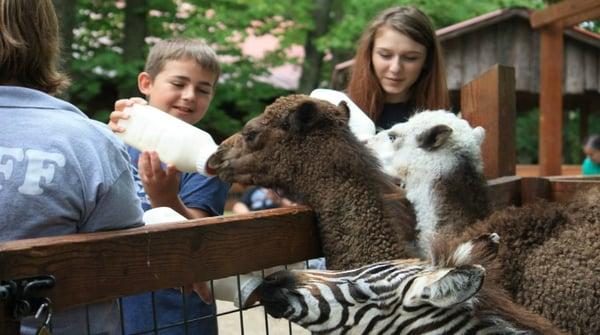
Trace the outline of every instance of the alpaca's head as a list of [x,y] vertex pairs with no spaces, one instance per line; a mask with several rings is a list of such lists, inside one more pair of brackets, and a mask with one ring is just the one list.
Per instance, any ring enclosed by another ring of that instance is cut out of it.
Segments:
[[225,181],[259,185],[267,187],[287,188],[298,187],[298,181],[305,180],[305,184],[310,183],[314,185],[343,171],[351,171],[356,174],[365,173],[365,169],[378,170],[376,160],[365,146],[358,141],[348,127],[349,111],[344,101],[337,106],[325,101],[302,95],[290,95],[278,99],[266,108],[262,114],[248,122],[241,131],[223,142],[216,153],[209,160],[208,166],[215,169],[219,177]]
[[412,116],[407,122],[396,124],[392,128],[380,132],[366,143],[371,148],[379,158],[386,173],[403,180],[417,175],[426,178],[444,175],[466,160],[475,164],[477,172],[482,173],[482,164],[480,146],[484,138],[485,132],[481,127],[472,128],[466,120],[461,119],[453,113],[443,110],[425,111]]

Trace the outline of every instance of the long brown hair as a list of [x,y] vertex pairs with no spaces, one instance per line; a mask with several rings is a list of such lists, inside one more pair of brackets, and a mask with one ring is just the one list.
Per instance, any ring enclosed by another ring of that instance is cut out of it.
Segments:
[[51,0],[0,0],[0,84],[12,84],[37,89],[50,94],[57,93],[68,85],[68,78],[58,70],[60,55],[58,27],[58,22],[55,10]]
[[447,88],[441,48],[434,29],[428,17],[418,9],[408,6],[387,8],[373,19],[361,38],[356,53],[347,92],[356,104],[360,107],[375,121],[379,116],[384,103],[384,92],[374,72],[372,62],[372,53],[375,37],[381,27],[389,27],[400,33],[405,35],[426,47],[427,53],[425,63],[419,78],[411,88],[409,103],[415,110],[434,109],[447,109],[451,106]]

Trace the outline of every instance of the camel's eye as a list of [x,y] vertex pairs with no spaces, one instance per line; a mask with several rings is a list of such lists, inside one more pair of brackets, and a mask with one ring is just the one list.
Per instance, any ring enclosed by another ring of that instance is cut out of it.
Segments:
[[257,133],[254,131],[249,131],[251,132],[244,133],[244,140],[247,142],[252,142],[256,137]]

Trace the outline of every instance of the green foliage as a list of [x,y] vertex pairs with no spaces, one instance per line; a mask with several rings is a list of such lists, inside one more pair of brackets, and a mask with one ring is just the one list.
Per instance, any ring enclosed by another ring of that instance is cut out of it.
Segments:
[[[526,113],[517,115],[516,132],[517,162],[520,164],[538,164],[539,130],[539,109],[535,109]],[[563,127],[563,164],[580,164],[583,157],[582,151],[583,137],[579,130],[581,112],[577,110],[572,110],[564,112]],[[589,116],[587,134],[600,133],[600,115],[593,114]]]
[[525,113],[517,115],[516,126],[516,156],[518,164],[537,164],[538,160],[539,132],[539,110],[536,109]]

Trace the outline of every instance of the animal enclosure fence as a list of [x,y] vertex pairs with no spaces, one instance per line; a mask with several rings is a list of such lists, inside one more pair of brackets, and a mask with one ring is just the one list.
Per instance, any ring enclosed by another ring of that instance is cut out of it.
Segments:
[[[21,278],[49,275],[54,277],[55,283],[52,287],[33,291],[32,296],[49,298],[55,311],[148,291],[171,287],[180,287],[190,283],[232,276],[283,264],[289,264],[322,256],[314,212],[304,205],[223,217],[215,217],[170,224],[155,225],[125,230],[12,241],[0,244],[0,327],[0,334],[18,334],[19,321],[13,317],[16,301],[9,284]],[[476,79],[463,90],[463,114],[473,125],[481,125],[487,129],[487,138],[483,148],[486,174],[489,179],[489,188],[494,209],[527,203],[537,198],[561,202],[567,201],[579,190],[600,185],[600,179],[575,177],[522,178],[514,176],[514,132],[507,128],[514,127],[514,99],[511,100],[511,81],[514,95],[514,72],[509,68],[498,66]],[[389,195],[386,201],[397,201],[399,195]]]

